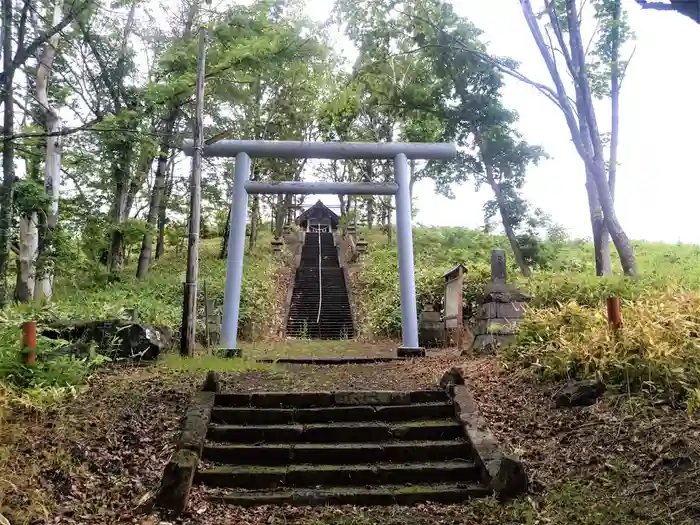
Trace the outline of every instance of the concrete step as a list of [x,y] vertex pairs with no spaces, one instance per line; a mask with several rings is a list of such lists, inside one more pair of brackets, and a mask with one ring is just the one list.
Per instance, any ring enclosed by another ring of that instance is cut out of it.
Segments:
[[403,463],[429,461],[472,460],[470,444],[460,438],[453,440],[421,441],[399,441],[372,443],[322,443],[240,444],[207,444],[203,450],[202,459],[219,464],[256,465],[264,465],[268,466],[311,463],[332,465],[339,464],[358,464],[372,462],[394,462]]
[[341,464],[330,465],[320,464],[295,464],[287,466],[238,465],[234,466],[216,466],[197,472],[196,482],[216,487],[259,489],[273,489],[283,487],[302,488],[324,486],[365,486],[369,485],[462,482],[477,482],[479,478],[479,469],[472,461],[454,461],[419,463],[386,463],[345,465]]
[[279,425],[230,425],[214,424],[210,425],[207,434],[207,440],[218,442],[253,443],[296,443],[305,442],[320,443],[343,442],[361,442],[395,440],[407,441],[456,439],[462,436],[461,424],[452,418],[442,420],[429,420],[399,423],[388,423],[376,421],[364,422]]
[[408,505],[426,502],[447,504],[464,502],[470,499],[489,496],[489,490],[476,484],[465,483],[451,484],[421,484],[408,486],[398,485],[387,485],[371,487],[326,487],[312,491],[306,490],[256,491],[233,491],[221,490],[210,493],[209,498],[214,501],[248,507],[262,505],[292,505],[296,506],[347,505],[367,506],[374,505]]
[[249,393],[231,392],[222,392],[217,394],[215,400],[215,406],[251,407],[258,408],[287,408],[300,409],[318,407],[349,406],[356,406],[371,405],[376,407],[381,406],[411,405],[425,403],[448,402],[450,398],[447,392],[442,390],[390,391],[383,391],[285,392],[253,392]]
[[391,422],[449,418],[454,416],[454,408],[450,402],[435,402],[431,403],[402,405],[377,406],[366,405],[354,406],[340,406],[294,409],[286,408],[215,407],[212,411],[210,422],[220,424],[269,424],[273,425],[299,423],[303,424],[333,422],[344,422],[373,421]]

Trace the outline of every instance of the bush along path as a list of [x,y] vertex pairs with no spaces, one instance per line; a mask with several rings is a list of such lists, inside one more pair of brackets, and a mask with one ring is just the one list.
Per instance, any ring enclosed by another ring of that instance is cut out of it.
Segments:
[[192,484],[201,485],[207,499],[242,506],[271,505],[403,505],[423,502],[456,503],[496,492],[503,496],[515,496],[527,490],[527,479],[522,464],[504,454],[479,413],[474,401],[460,374],[454,369],[444,375],[440,389],[406,391],[264,392],[218,392],[220,385],[214,372],[208,375],[203,391],[196,394],[189,405],[173,455],[165,470],[156,503],[178,516],[186,509]]

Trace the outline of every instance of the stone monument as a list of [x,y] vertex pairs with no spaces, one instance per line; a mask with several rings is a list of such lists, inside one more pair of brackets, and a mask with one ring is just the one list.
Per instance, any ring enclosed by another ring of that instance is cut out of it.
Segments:
[[444,343],[445,335],[445,325],[440,312],[435,310],[432,304],[425,304],[419,316],[419,346],[426,348],[439,347]]
[[503,249],[493,249],[491,259],[491,279],[485,290],[483,302],[477,310],[475,317],[474,341],[472,347],[473,351],[478,354],[492,353],[498,348],[502,348],[513,344],[516,340],[517,329],[524,316],[530,296],[507,283],[506,255]]

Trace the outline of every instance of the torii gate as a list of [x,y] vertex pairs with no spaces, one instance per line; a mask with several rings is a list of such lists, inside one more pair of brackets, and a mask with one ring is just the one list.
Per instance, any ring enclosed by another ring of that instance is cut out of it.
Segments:
[[[395,195],[402,325],[402,346],[398,351],[404,356],[423,352],[419,348],[411,216],[410,178],[408,159],[435,160],[446,160],[454,158],[457,152],[455,144],[425,143],[363,143],[242,140],[222,140],[202,147],[203,157],[236,157],[229,237],[221,339],[226,349],[235,351],[237,347],[241,288],[249,194],[334,194],[357,195]],[[362,159],[366,160],[393,159],[395,183],[353,183],[288,181],[270,183],[250,181],[251,157],[263,158],[328,159],[341,160]],[[192,157],[195,143],[191,139],[183,141],[183,152]]]

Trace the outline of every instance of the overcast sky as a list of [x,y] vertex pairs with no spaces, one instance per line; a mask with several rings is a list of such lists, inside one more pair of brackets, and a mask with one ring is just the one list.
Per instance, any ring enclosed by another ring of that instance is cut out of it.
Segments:
[[[623,226],[631,237],[639,239],[700,243],[700,180],[696,157],[700,151],[700,66],[691,51],[700,50],[700,25],[677,13],[641,10],[633,0],[622,0],[630,12],[630,23],[637,35],[636,52],[625,79],[621,99],[621,123],[617,196],[617,212]],[[525,195],[529,200],[549,213],[574,236],[589,237],[590,233],[582,163],[571,142],[563,116],[554,105],[531,87],[509,79],[504,96],[505,103],[520,114],[519,128],[529,142],[542,145],[553,158],[530,170]],[[521,63],[521,71],[531,78],[549,83],[549,78],[524,20],[517,0],[454,0],[457,10],[485,32],[484,39],[493,53],[512,57]],[[483,224],[482,204],[490,196],[487,188],[476,194],[471,183],[455,189],[456,199],[451,200],[435,195],[430,181],[416,184],[418,213],[415,222],[434,225],[458,225],[478,227]],[[309,0],[309,13],[319,18],[330,11],[332,0]],[[601,111],[601,129],[609,130],[607,114]]]

